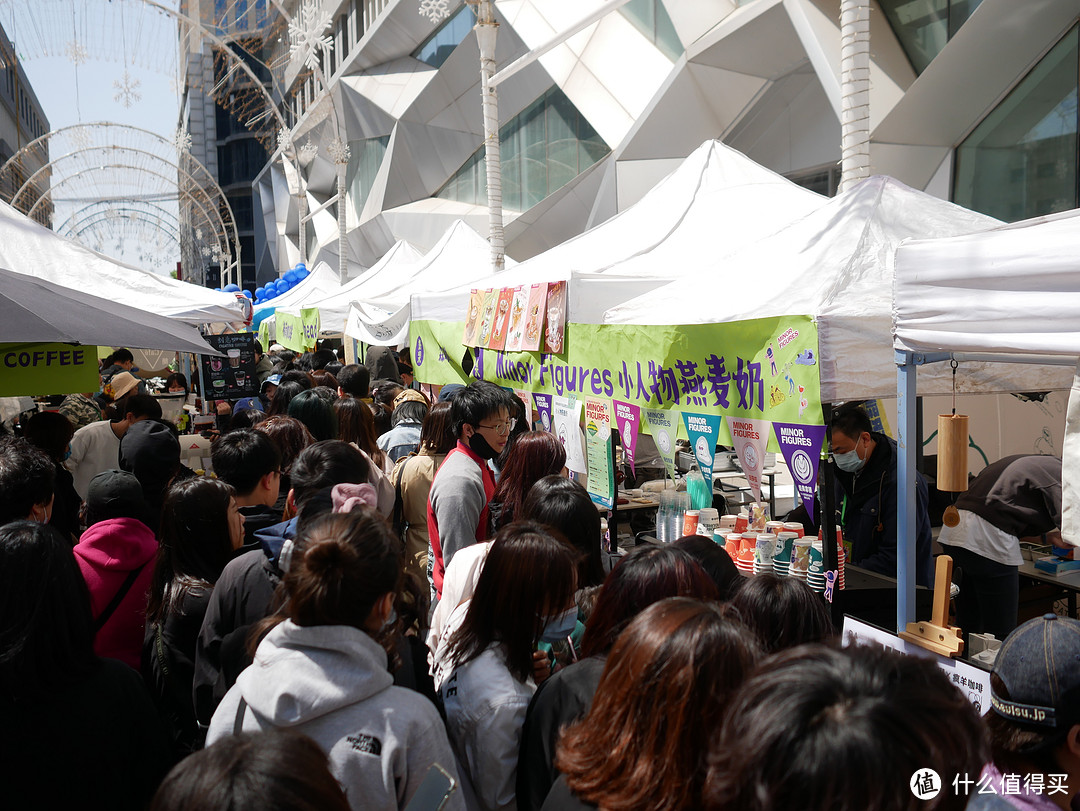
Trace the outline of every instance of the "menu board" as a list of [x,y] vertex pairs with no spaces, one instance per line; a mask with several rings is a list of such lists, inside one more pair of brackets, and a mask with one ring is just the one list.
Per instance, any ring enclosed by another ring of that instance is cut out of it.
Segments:
[[207,399],[226,400],[234,401],[244,397],[258,396],[259,383],[256,373],[256,363],[253,333],[236,333],[232,334],[212,335],[205,336],[208,343],[227,357],[201,356],[204,384],[207,390],[204,395]]

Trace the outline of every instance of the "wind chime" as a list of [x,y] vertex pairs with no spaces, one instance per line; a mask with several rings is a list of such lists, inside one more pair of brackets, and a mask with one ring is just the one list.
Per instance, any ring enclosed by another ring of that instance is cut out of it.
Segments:
[[[952,413],[938,415],[937,489],[944,492],[959,493],[965,491],[968,486],[968,416],[956,414],[956,379],[958,364],[956,360],[952,360]],[[943,513],[943,524],[952,527],[959,523],[959,513],[954,505],[949,505]]]

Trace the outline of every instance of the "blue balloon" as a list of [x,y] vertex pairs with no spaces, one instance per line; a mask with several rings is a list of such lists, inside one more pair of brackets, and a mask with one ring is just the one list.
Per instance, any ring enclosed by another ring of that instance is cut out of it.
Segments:
[[300,281],[301,280],[305,279],[310,275],[310,271],[305,268],[296,271]]
[[278,288],[280,292],[285,292],[289,290],[294,286],[293,283],[287,280],[285,280],[280,284]]
[[306,264],[303,262],[299,262],[295,265],[294,270],[297,270],[306,269]]
[[224,287],[224,292],[231,292],[235,293],[240,292],[240,288],[237,284],[230,283]]
[[242,291],[244,296],[250,299],[254,299],[254,294],[249,290],[246,289]]
[[265,286],[260,286],[254,291],[256,299],[262,299],[265,293]]
[[297,279],[297,272],[294,270],[290,270],[284,274],[284,278],[287,282],[291,283],[295,283]]
[[223,292],[221,287],[217,287],[213,289],[216,291],[214,292]]

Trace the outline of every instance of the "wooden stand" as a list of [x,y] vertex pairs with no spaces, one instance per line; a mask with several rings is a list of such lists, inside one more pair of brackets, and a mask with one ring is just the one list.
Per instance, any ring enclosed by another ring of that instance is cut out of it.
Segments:
[[947,555],[940,555],[937,559],[934,585],[932,618],[931,622],[913,622],[908,624],[906,630],[899,632],[900,638],[925,648],[937,654],[950,658],[956,658],[963,650],[964,645],[959,628],[947,625],[953,563],[952,558]]

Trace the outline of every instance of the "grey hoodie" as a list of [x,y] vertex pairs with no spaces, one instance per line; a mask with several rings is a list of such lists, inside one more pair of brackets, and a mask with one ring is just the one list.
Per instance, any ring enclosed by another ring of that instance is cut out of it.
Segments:
[[[287,620],[274,628],[258,646],[253,664],[242,672],[215,712],[207,735],[207,745],[241,730],[247,732],[276,727],[290,727],[311,737],[328,753],[331,771],[342,785],[354,809],[397,809],[405,806],[434,762],[456,777],[456,767],[444,726],[434,706],[422,695],[393,685],[384,649],[366,633],[350,626],[301,627]],[[446,809],[465,809],[460,792],[453,795]],[[238,713],[241,696],[247,706]]]

